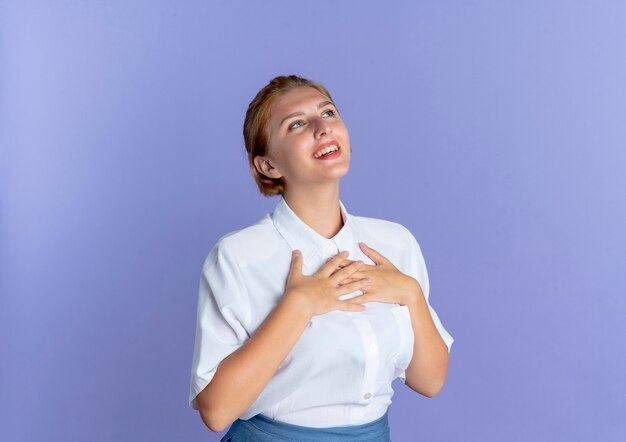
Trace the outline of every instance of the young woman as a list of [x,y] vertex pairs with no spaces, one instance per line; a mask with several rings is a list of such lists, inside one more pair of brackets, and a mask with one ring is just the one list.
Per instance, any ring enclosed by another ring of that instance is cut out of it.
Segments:
[[295,76],[275,77],[250,103],[244,123],[244,137],[251,170],[262,194],[280,196],[276,208],[253,225],[222,237],[211,251],[204,264],[200,286],[190,394],[190,404],[212,431],[221,431],[234,423],[221,441],[268,441],[272,440],[315,441],[389,441],[387,413],[393,393],[391,382],[398,377],[414,391],[432,398],[443,388],[448,366],[448,355],[453,341],[428,303],[429,285],[427,271],[419,245],[411,233],[398,223],[350,215],[340,200],[340,179],[348,172],[351,153],[348,132],[328,91],[320,84]]

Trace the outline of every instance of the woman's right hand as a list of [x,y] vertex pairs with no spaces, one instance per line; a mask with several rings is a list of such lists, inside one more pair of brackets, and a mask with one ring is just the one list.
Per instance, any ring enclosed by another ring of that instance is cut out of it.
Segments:
[[285,299],[295,300],[311,317],[335,310],[352,311],[364,311],[365,307],[349,300],[338,300],[340,296],[351,293],[357,290],[367,287],[372,281],[366,277],[340,286],[343,280],[349,278],[365,265],[362,261],[355,261],[337,271],[338,265],[347,258],[349,252],[342,252],[329,259],[315,274],[308,276],[302,275],[303,260],[302,253],[298,250],[294,250],[291,265],[286,285]]

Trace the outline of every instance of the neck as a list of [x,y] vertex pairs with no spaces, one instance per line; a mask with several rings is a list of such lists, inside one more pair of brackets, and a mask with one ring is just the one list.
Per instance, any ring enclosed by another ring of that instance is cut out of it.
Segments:
[[339,182],[322,187],[313,187],[309,186],[305,189],[295,188],[286,188],[284,192],[283,197],[288,205],[301,220],[319,234],[326,238],[332,238],[340,231],[343,226],[343,221],[339,201]]

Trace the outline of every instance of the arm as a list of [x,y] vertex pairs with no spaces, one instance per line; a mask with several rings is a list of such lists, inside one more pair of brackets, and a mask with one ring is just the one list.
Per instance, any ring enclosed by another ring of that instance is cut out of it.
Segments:
[[448,369],[449,356],[448,349],[435,326],[429,311],[428,306],[419,284],[415,279],[411,278],[414,282],[412,289],[403,304],[408,306],[411,318],[412,327],[414,332],[414,342],[413,355],[410,363],[406,370],[406,384],[413,390],[428,397],[435,397],[443,387]]
[[340,296],[368,286],[369,282],[366,277],[339,287],[339,282],[355,273],[364,263],[357,263],[338,272],[334,272],[339,262],[347,256],[344,251],[330,260],[313,276],[302,275],[302,256],[299,251],[294,253],[284,296],[275,308],[245,343],[220,362],[211,381],[196,397],[202,421],[213,431],[222,431],[249,408],[260,395],[280,365],[298,341],[312,317],[332,310],[363,311],[364,307],[351,302],[337,300]]
[[[363,290],[364,294],[352,299],[355,303],[363,303],[374,301],[408,305],[414,337],[413,355],[409,365],[405,371],[407,385],[413,390],[428,397],[434,397],[443,387],[447,373],[449,356],[448,348],[436,327],[430,312],[426,298],[418,280],[401,272],[385,257],[375,250],[361,242],[360,248],[376,265],[366,266],[346,281],[365,276],[371,276],[373,282],[367,289]],[[340,265],[349,265],[352,261],[346,260]]]
[[244,345],[224,359],[219,365],[213,378],[204,390],[198,394],[197,399],[202,420],[212,431],[222,431],[235,420],[255,401],[283,361],[299,339],[310,320],[309,315],[290,298],[283,299]]

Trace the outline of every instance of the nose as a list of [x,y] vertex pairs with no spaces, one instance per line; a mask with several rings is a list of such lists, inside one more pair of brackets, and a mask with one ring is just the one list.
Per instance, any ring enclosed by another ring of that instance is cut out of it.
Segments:
[[319,118],[317,122],[316,131],[316,138],[320,138],[326,135],[328,135],[332,134],[332,129],[330,125],[324,118]]

